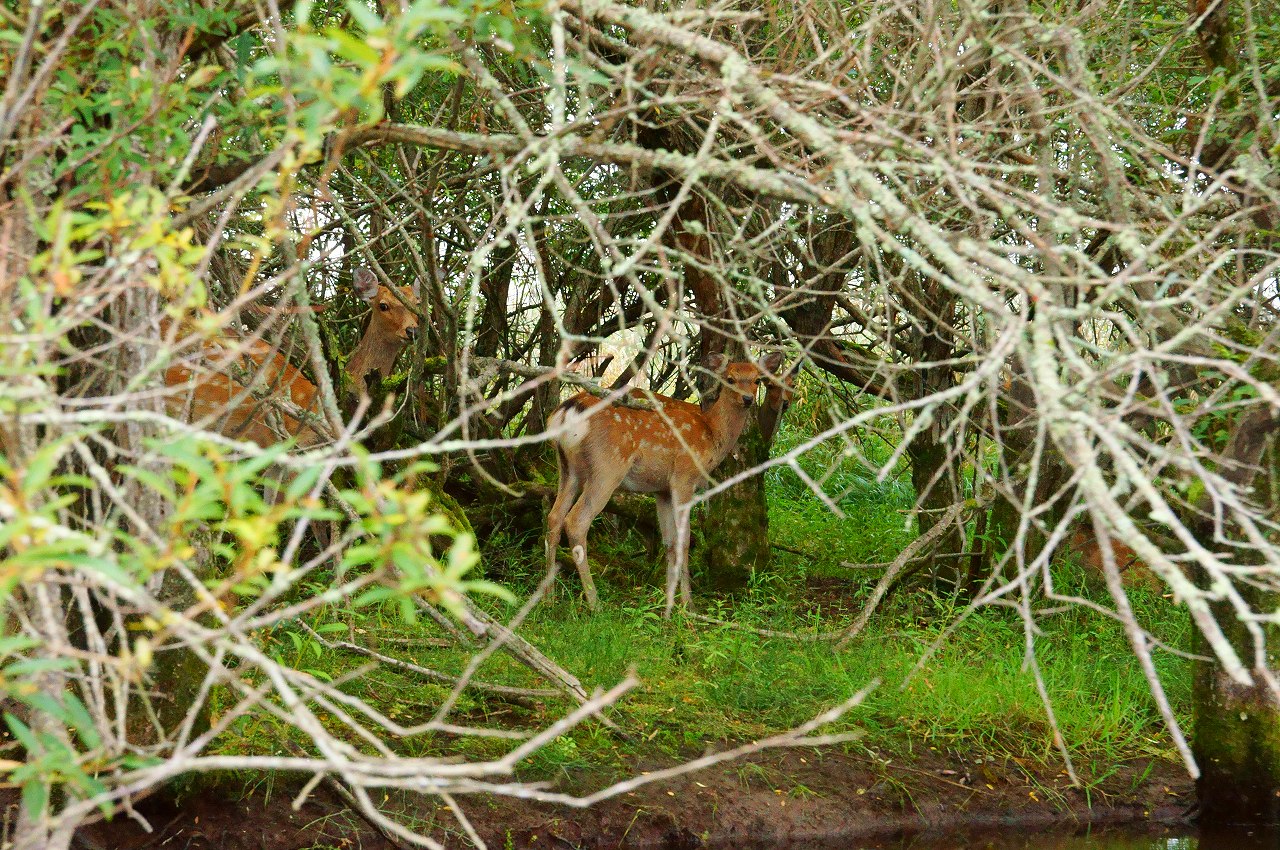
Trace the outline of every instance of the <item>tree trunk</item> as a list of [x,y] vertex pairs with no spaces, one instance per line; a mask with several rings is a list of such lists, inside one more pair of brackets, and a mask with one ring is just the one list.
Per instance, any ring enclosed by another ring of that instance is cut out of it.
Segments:
[[[914,438],[908,449],[913,484],[917,497],[917,531],[922,535],[932,529],[945,512],[962,499],[958,478],[959,464],[949,454],[949,444],[936,439],[930,429]],[[964,534],[958,528],[944,533],[935,546],[933,577],[935,587],[940,593],[948,594],[967,591],[971,586],[967,560],[963,560]]]
[[[964,459],[945,436],[957,413],[950,405],[938,405],[932,410],[932,424],[915,434],[907,448],[916,500],[918,534],[927,534],[950,508],[963,500],[961,469]],[[903,350],[918,367],[916,381],[905,383],[901,388],[921,398],[951,390],[957,381],[951,367],[928,365],[948,362],[957,356],[958,338],[953,327],[957,298],[936,283],[917,278],[918,287],[913,297],[933,319],[933,325],[923,334],[905,342]],[[933,587],[941,594],[963,593],[973,586],[966,561],[959,560],[966,539],[962,529],[946,531],[937,541],[934,550]]]
[[[1268,651],[1259,659],[1256,638],[1226,602],[1215,604],[1215,619],[1241,659],[1253,660],[1253,685],[1244,685],[1232,680],[1212,661],[1199,664],[1193,688],[1194,716],[1193,751],[1201,771],[1197,786],[1202,822],[1213,824],[1280,824],[1280,699],[1267,683],[1268,678],[1274,683],[1278,668],[1275,651],[1280,632],[1276,626],[1259,623]],[[1274,520],[1280,506],[1274,502],[1275,485],[1280,474],[1280,417],[1273,418],[1270,411],[1262,408],[1239,419],[1223,457],[1224,474],[1244,489],[1251,489],[1256,498],[1273,497],[1268,509]],[[1280,610],[1280,593],[1252,583],[1236,582],[1236,589],[1254,612],[1263,613]],[[1213,545],[1212,521],[1201,519],[1195,532],[1205,545]]]
[[[1037,401],[1025,375],[1015,372],[1000,399],[1000,438],[997,445],[1002,469],[1020,470],[1027,461],[1033,449],[1036,436],[1033,425]],[[973,548],[984,548],[984,553],[971,559],[967,579],[969,590],[975,590],[998,569],[1018,534],[1025,505],[1020,491],[1012,499],[1005,493],[999,493],[987,516],[987,532],[982,540],[975,539]],[[1071,475],[1059,454],[1046,452],[1038,461],[1037,489],[1031,501],[1031,505],[1044,505]],[[1039,555],[1047,541],[1046,535],[1033,523],[1026,529],[1022,543],[1022,564],[1029,562]],[[1060,503],[1044,515],[1044,523],[1053,525],[1063,516]],[[1006,569],[1005,579],[1009,576],[1008,570],[1016,569],[1021,565],[1016,564]],[[1025,486],[1027,478],[1023,475],[1016,479]]]
[[[1194,686],[1194,753],[1202,773],[1196,784],[1203,822],[1214,824],[1280,824],[1280,700],[1257,674],[1253,686],[1235,683],[1216,665],[1202,662],[1197,669]],[[1252,637],[1230,611],[1220,611],[1217,619],[1226,635],[1245,658],[1252,655]],[[1275,610],[1280,602],[1279,594],[1258,592],[1252,602],[1255,610]],[[1274,653],[1267,653],[1266,665],[1274,672],[1277,666]],[[1276,640],[1276,629],[1270,629],[1269,644]]]
[[[202,734],[209,729],[210,709],[208,703],[197,705],[198,697],[209,667],[196,653],[177,645],[171,645],[155,655],[155,660],[148,672],[148,695],[139,697],[130,707],[130,738],[134,743],[155,744],[156,730],[150,725],[148,715],[153,712],[156,720],[164,731],[165,740],[171,745],[189,712],[195,711],[187,741]],[[160,595],[169,609],[175,611],[191,610],[198,600],[194,590],[175,570],[168,570],[163,576]],[[194,547],[198,553],[191,566],[200,576],[210,575],[210,552],[203,542]],[[144,704],[143,700],[150,701],[150,712]],[[166,756],[171,747],[165,746]]]
[[[698,562],[708,574],[704,585],[718,592],[738,592],[747,586],[753,572],[764,571],[770,566],[771,552],[768,524],[768,506],[763,475],[755,475],[738,483],[709,500],[700,516],[701,545]],[[770,385],[756,416],[749,419],[735,450],[716,470],[715,479],[723,480],[765,462],[789,400],[789,377],[782,382]]]
[[[771,555],[768,530],[768,510],[763,475],[753,475],[711,498],[701,512],[701,555],[698,560],[706,574],[702,585],[718,592],[735,592],[746,588],[753,572],[768,570]],[[764,462],[768,458],[769,444],[754,417],[743,432],[736,450],[717,468],[715,478],[722,480]]]

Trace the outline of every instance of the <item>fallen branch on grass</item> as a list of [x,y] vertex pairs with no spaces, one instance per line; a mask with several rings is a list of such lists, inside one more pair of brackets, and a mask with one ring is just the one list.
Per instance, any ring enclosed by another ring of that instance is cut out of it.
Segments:
[[[314,639],[327,649],[347,651],[374,659],[388,666],[414,673],[432,680],[455,684],[459,681],[459,677],[440,672],[422,665],[388,656],[349,641],[329,641],[305,623],[300,623],[303,629]],[[474,680],[468,680],[466,685],[480,691],[509,696],[532,698],[543,698],[559,696],[561,691],[550,689],[534,689],[503,685]]]
[[857,619],[837,642],[836,649],[842,649],[861,632],[895,581],[921,549],[937,541],[958,521],[963,511],[977,512],[983,509],[994,499],[994,490],[989,490],[976,498],[953,504],[933,527],[910,543],[892,563],[877,584],[870,599]]

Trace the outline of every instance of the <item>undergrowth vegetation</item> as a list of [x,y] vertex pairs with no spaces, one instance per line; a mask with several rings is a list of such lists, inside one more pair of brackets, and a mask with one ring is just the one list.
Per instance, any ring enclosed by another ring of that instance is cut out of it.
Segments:
[[[786,467],[769,472],[771,538],[776,544],[772,569],[737,598],[699,597],[698,610],[722,624],[682,616],[663,622],[660,571],[641,538],[616,517],[603,516],[593,530],[593,557],[601,564],[602,611],[592,614],[580,600],[576,578],[562,575],[557,600],[538,606],[520,633],[577,675],[587,689],[611,687],[633,669],[643,684],[610,712],[631,740],[586,723],[538,752],[523,765],[526,779],[558,779],[563,788],[634,773],[640,764],[694,757],[800,724],[877,678],[883,682],[865,704],[837,725],[863,733],[847,750],[906,758],[930,749],[970,760],[1030,759],[1050,771],[1061,761],[1051,724],[1027,664],[1024,623],[1010,608],[983,608],[949,633],[960,606],[916,586],[893,592],[865,631],[840,651],[829,641],[762,636],[756,629],[812,636],[844,629],[854,620],[882,571],[868,565],[891,560],[913,536],[909,510],[914,498],[908,476],[890,474],[879,481],[864,470],[871,440],[856,463],[844,446],[823,447],[802,459],[807,472],[822,483],[846,516],[833,515]],[[1138,757],[1172,757],[1172,748],[1121,627],[1101,614],[1074,606],[1042,612],[1034,645],[1058,725],[1083,782],[1101,781],[1119,764]],[[431,622],[407,622],[392,607],[329,611],[309,625],[338,640],[346,634],[388,655],[450,674],[460,673],[469,656],[444,642]],[[450,690],[447,685],[384,666],[351,678],[345,687],[405,725],[428,721]],[[565,710],[559,698],[513,698],[468,690],[459,702],[454,721],[532,730]],[[540,534],[504,532],[483,541],[486,574],[522,593],[531,592],[542,571]],[[304,630],[283,628],[266,637],[289,663],[329,680],[347,677],[368,663],[366,658],[325,647]],[[1191,637],[1186,617],[1154,592],[1134,588],[1130,598],[1141,621],[1170,648],[1188,650]],[[417,755],[494,756],[510,743],[487,738],[437,736],[403,742]],[[254,749],[260,737],[288,735],[283,723],[262,717],[245,717],[221,742],[225,750]],[[475,677],[482,681],[538,689],[543,683],[508,655],[491,656]],[[1189,711],[1189,662],[1167,651],[1157,657],[1175,708],[1184,718]],[[1062,592],[1099,596],[1100,586],[1069,557],[1061,560],[1055,580]],[[486,604],[495,615],[515,611],[495,598]],[[784,448],[800,438],[790,429],[779,438]]]

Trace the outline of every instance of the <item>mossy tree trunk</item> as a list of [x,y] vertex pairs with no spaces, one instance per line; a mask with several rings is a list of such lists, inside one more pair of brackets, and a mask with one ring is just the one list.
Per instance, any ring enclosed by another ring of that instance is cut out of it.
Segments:
[[[1224,604],[1215,611],[1219,626],[1243,660],[1254,660],[1254,685],[1246,686],[1229,679],[1217,665],[1205,663],[1198,666],[1193,693],[1194,723],[1193,750],[1202,773],[1197,785],[1202,823],[1280,824],[1280,701],[1264,682],[1278,672],[1274,650],[1259,659],[1254,650],[1256,639]],[[1265,499],[1273,522],[1280,512],[1276,494],[1280,479],[1280,447],[1276,444],[1280,420],[1265,408],[1246,414],[1237,423],[1224,455],[1226,474],[1255,499]],[[1197,22],[1196,33],[1208,70],[1224,69],[1231,76],[1238,68],[1238,57],[1233,45],[1231,3],[1189,0],[1188,18]],[[1251,132],[1212,133],[1199,159],[1208,165],[1231,162],[1252,136]],[[1254,612],[1274,612],[1280,608],[1280,595],[1253,584],[1235,583],[1238,590]],[[1196,534],[1205,545],[1216,547],[1212,528],[1202,519]],[[1274,647],[1280,632],[1274,625],[1258,624],[1269,648]],[[1235,89],[1228,89],[1223,107],[1234,106]],[[1209,515],[1202,502],[1200,516]]]
[[[711,498],[702,509],[697,526],[702,531],[696,561],[707,574],[702,585],[718,592],[737,592],[747,587],[753,573],[768,570],[771,558],[768,510],[764,474],[751,476]],[[781,383],[769,386],[757,416],[750,417],[734,452],[718,467],[715,478],[724,480],[765,462],[789,400],[789,391]]]
[[[1258,639],[1226,601],[1215,604],[1216,622],[1241,659],[1251,666],[1254,682],[1249,686],[1232,680],[1217,663],[1203,662],[1197,668],[1193,692],[1194,716],[1193,751],[1201,771],[1197,787],[1202,823],[1280,824],[1280,700],[1266,682],[1274,681],[1279,668],[1274,648],[1280,640],[1280,628],[1263,623],[1253,624],[1262,631],[1268,651],[1260,659],[1256,650]],[[1258,499],[1270,499],[1267,508],[1273,521],[1280,511],[1274,495],[1280,478],[1280,419],[1263,408],[1240,418],[1223,456],[1224,475]],[[1235,589],[1255,613],[1280,611],[1280,594],[1256,582],[1235,582]],[[1212,545],[1214,534],[1209,520],[1200,520],[1196,535],[1207,545]]]
[[[1000,468],[1015,474],[1016,480],[1026,483],[1022,469],[1032,456],[1036,435],[1035,427],[1036,399],[1030,383],[1022,373],[1015,371],[999,401],[1000,439],[998,446]],[[1019,531],[1025,506],[1022,500],[1025,493],[1019,491],[1012,496],[999,492],[985,519],[985,532],[980,539],[975,535],[973,548],[980,551],[970,559],[965,579],[969,591],[973,591],[1000,567]],[[1038,468],[1036,491],[1031,498],[1031,505],[1046,505],[1071,474],[1058,453],[1044,452],[1037,458]],[[1048,538],[1033,522],[1023,531],[1022,562],[1029,562],[1040,554]],[[1063,516],[1061,504],[1048,509],[1043,520],[1045,524],[1055,524]]]
[[[913,436],[906,452],[911,465],[912,484],[916,494],[917,530],[922,535],[932,530],[948,510],[963,500],[962,465],[966,459],[946,435],[957,413],[948,405],[939,405],[931,411],[931,423]],[[969,562],[962,559],[966,535],[960,526],[942,533],[933,546],[932,565],[933,587],[941,594],[962,593],[974,586],[968,571]],[[945,323],[939,322],[938,326],[911,343],[911,359],[918,363],[946,363],[956,356],[957,345],[955,335]],[[948,367],[917,368],[918,382],[910,391],[918,397],[940,394],[954,388],[956,380],[955,373]],[[943,317],[953,314],[956,308],[956,297],[933,282],[920,280],[916,297],[935,315]]]
[[[1193,689],[1194,715],[1194,753],[1202,774],[1196,784],[1203,823],[1280,824],[1280,702],[1255,669],[1255,683],[1246,686],[1233,681],[1217,664],[1203,663],[1198,666]],[[1224,633],[1244,659],[1253,657],[1253,637],[1224,605],[1216,617]],[[1280,607],[1280,594],[1252,590],[1250,602],[1254,610],[1273,611]],[[1273,673],[1277,668],[1275,653],[1268,652],[1264,663]],[[1280,633],[1276,628],[1268,628],[1268,645],[1273,645]]]
[[[701,532],[697,562],[705,573],[700,585],[718,592],[735,592],[746,588],[753,572],[768,570],[771,555],[768,527],[768,509],[763,475],[753,475],[709,499],[701,509],[700,523],[695,521]],[[715,478],[725,480],[768,459],[769,443],[754,416],[740,438],[737,449],[717,468]]]
[[[912,483],[917,495],[917,518],[918,534],[924,534],[933,528],[946,511],[962,499],[958,466],[949,449],[949,444],[936,439],[932,428],[914,438],[907,452],[911,465]],[[935,548],[933,576],[935,586],[941,593],[951,593],[965,590],[970,584],[967,572],[968,562],[961,559],[964,548],[964,534],[960,528],[943,533]]]
[[[163,743],[166,750],[174,745],[176,732],[186,723],[190,723],[188,740],[208,729],[210,706],[197,700],[209,668],[196,652],[176,641],[161,641],[156,648],[153,664],[148,668],[146,693],[134,691],[128,704],[126,722],[130,741],[152,746]],[[153,539],[168,527],[174,504],[139,479],[121,476],[118,484],[135,513],[119,523],[123,532],[144,541]],[[131,287],[109,306],[114,334],[121,339],[154,339],[162,313],[158,292],[146,287]],[[146,442],[157,436],[156,426],[142,421],[128,421],[115,428],[114,443],[124,453],[135,453],[149,472],[162,478],[169,473],[167,464],[146,449]],[[122,346],[115,349],[116,361],[107,372],[105,392],[124,393],[128,377],[143,374],[149,354],[144,347]],[[194,609],[198,600],[189,583],[174,569],[168,568],[159,576],[160,598],[168,609],[179,613]],[[196,542],[197,554],[188,565],[197,576],[209,575],[209,552],[202,542]],[[128,629],[115,637],[122,645],[112,648],[122,655],[135,640],[132,630]],[[153,413],[164,412],[163,403],[157,398],[148,402]],[[97,519],[105,525],[117,521],[104,515]],[[103,617],[103,627],[109,623],[109,617]]]
[[[170,645],[155,655],[155,662],[148,672],[148,688],[151,711],[163,732],[164,739],[173,742],[179,729],[193,712],[188,740],[209,730],[210,706],[207,700],[199,705],[200,692],[209,668],[198,654],[180,646]],[[168,570],[162,580],[160,597],[169,609],[175,611],[188,611],[193,609],[198,601],[194,590],[175,570]],[[130,710],[131,739],[149,744],[155,743],[156,731],[150,726],[146,707],[137,701]],[[198,575],[210,575],[210,555],[206,546],[201,542],[195,547],[198,554],[191,565]]]

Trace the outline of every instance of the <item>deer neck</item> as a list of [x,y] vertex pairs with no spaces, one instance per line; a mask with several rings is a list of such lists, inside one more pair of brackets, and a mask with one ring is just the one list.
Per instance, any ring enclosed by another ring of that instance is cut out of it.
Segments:
[[349,359],[346,370],[358,390],[367,391],[366,376],[375,371],[384,378],[392,375],[395,363],[404,346],[398,339],[387,340],[379,338],[383,335],[374,331],[375,322],[371,322]]
[[733,392],[723,391],[705,414],[713,435],[713,454],[708,460],[708,469],[716,467],[732,451],[745,427],[748,415],[753,408],[742,406],[740,394]]

